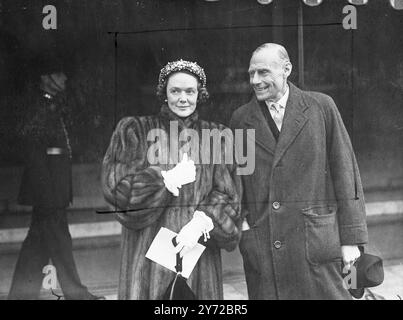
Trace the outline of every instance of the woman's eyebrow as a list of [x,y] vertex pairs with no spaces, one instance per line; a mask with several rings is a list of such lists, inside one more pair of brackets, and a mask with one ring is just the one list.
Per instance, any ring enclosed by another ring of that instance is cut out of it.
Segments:
[[184,90],[197,89],[197,87],[181,87],[176,86],[169,88],[172,89],[183,89]]

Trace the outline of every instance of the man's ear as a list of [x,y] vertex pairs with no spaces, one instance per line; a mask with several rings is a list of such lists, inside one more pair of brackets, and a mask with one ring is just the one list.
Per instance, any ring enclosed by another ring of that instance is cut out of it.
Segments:
[[284,73],[286,78],[288,78],[290,75],[292,70],[292,66],[291,62],[287,61],[284,66]]

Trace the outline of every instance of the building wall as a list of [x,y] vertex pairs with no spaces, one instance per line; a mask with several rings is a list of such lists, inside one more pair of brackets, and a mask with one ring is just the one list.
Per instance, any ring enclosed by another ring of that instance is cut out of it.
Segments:
[[[100,163],[107,147],[113,128],[122,116],[156,113],[159,108],[154,95],[159,70],[168,61],[179,58],[195,60],[205,67],[211,99],[206,105],[200,107],[201,116],[227,124],[232,112],[251,97],[248,81],[247,70],[251,52],[263,42],[277,41],[287,46],[294,68],[291,80],[297,84],[301,78],[298,60],[301,51],[298,47],[298,1],[281,0],[264,7],[251,0],[228,0],[211,3],[204,1],[65,1],[53,1],[58,10],[58,30],[44,31],[42,27],[42,3],[28,3],[23,10],[20,2],[10,1],[3,5],[1,38],[8,44],[2,49],[0,78],[3,90],[0,100],[1,132],[1,167],[6,168],[22,165],[20,145],[15,129],[21,116],[30,105],[26,88],[34,57],[47,49],[59,53],[69,68],[69,79],[66,102],[71,108],[70,130],[75,163]],[[402,94],[403,90],[403,40],[399,32],[402,28],[401,11],[393,10],[386,2],[372,1],[358,9],[358,29],[353,32],[344,30],[340,24],[343,18],[342,7],[348,3],[344,0],[326,1],[318,7],[302,6],[304,23],[304,89],[317,90],[330,94],[336,101],[352,139],[356,151],[364,186],[368,190],[396,190],[403,187],[403,149],[401,145],[403,130]],[[113,31],[120,31],[115,46]]]

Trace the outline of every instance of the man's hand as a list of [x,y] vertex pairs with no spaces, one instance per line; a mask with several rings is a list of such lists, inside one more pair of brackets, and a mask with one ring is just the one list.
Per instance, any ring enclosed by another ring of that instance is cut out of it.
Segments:
[[245,231],[250,230],[250,227],[246,219],[246,217],[243,221],[242,226],[242,231]]
[[349,270],[356,260],[360,257],[361,253],[357,245],[345,245],[345,246],[341,246],[341,250],[342,254],[343,262],[348,271]]

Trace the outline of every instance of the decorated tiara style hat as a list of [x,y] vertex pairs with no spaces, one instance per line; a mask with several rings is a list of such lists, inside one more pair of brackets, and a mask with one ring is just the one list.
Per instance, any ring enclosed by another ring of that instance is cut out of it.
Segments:
[[164,85],[169,75],[175,72],[185,71],[189,72],[194,75],[201,81],[202,87],[206,87],[206,76],[203,68],[200,67],[196,62],[192,62],[180,59],[172,62],[168,62],[167,65],[162,68],[159,75],[159,85]]

